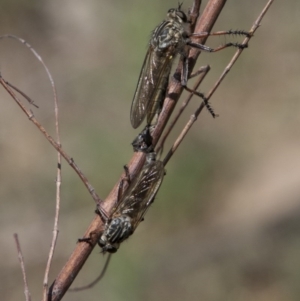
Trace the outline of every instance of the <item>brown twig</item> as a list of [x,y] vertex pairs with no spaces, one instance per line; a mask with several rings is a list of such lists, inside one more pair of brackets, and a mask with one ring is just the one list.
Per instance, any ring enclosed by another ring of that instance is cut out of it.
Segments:
[[[163,161],[164,165],[166,165],[179,146],[190,129],[197,119],[199,115],[205,106],[203,102],[191,116],[189,120],[177,138],[175,142],[165,157]],[[219,78],[216,82],[213,87],[209,92],[206,97],[207,101],[210,99],[225,77],[229,72],[236,61],[241,54],[244,48],[237,49],[230,61]],[[269,1],[264,8],[252,26],[249,32],[249,36],[244,39],[241,45],[247,45],[249,41],[254,34],[254,33],[260,25],[261,20],[271,5],[274,0],[269,0]]]
[[[43,284],[43,300],[46,301],[47,297],[48,285],[49,274],[54,252],[57,240],[58,234],[58,226],[60,207],[60,199],[61,177],[61,156],[59,152],[57,154],[57,166],[56,193],[56,206],[53,230],[53,234],[50,248],[46,267],[45,272]],[[57,140],[57,144],[61,147],[59,130],[58,107],[58,100],[57,93],[54,81],[50,71],[47,66],[44,62],[42,58],[29,43],[22,39],[16,36],[11,35],[1,36],[0,38],[11,38],[16,40],[20,42],[26,46],[41,63],[45,70],[50,81],[53,93],[54,99],[55,122],[56,136]],[[31,99],[23,92],[13,85],[6,81],[7,85],[12,88],[20,94],[31,104],[38,108]]]
[[[61,173],[61,165],[62,167],[61,159],[61,155],[59,151],[57,153],[57,166],[56,189],[56,199],[55,214],[52,239],[46,266],[43,283],[43,301],[47,301],[48,294],[48,290],[49,274],[53,257],[58,236],[58,226],[60,209],[61,191],[61,184],[62,180]],[[51,83],[53,91],[54,97],[55,124],[57,144],[61,147],[59,127],[58,108],[58,99],[55,85],[52,79]],[[52,77],[49,71],[50,76]]]
[[[182,72],[182,64],[180,63],[175,73],[174,77],[171,77],[167,96],[164,101],[164,105],[159,117],[157,124],[153,133],[153,140],[154,146],[158,140],[168,121],[183,90],[182,86],[179,79]],[[197,23],[195,27],[195,32],[210,32],[213,26],[225,4],[227,0],[210,0],[204,10]],[[201,52],[193,47],[190,51],[188,61],[188,69],[190,73],[191,73],[196,63],[196,61],[200,53]],[[208,37],[203,37],[196,40],[203,45]]]
[[26,99],[29,103],[30,104],[36,107],[37,108],[39,108],[29,96],[28,96],[22,91],[7,81],[4,82],[8,85],[8,86],[12,88]]
[[[91,240],[90,244],[84,243],[78,243],[73,253],[49,289],[48,300],[61,300],[67,290],[75,278],[91,252],[99,237],[103,228],[103,223],[99,216],[96,216],[86,231],[84,237],[90,237]],[[178,79],[181,73],[181,63],[176,71],[174,78],[170,78],[170,83],[164,105],[153,134],[153,144],[155,146],[160,137],[177,102],[183,89]],[[210,31],[223,7],[225,4],[226,0],[209,0],[209,1],[201,17],[196,24],[195,32],[210,32]],[[128,167],[131,178],[134,178],[141,169],[144,163],[145,155],[141,153],[135,153],[128,165]],[[103,209],[109,213],[115,203],[116,196],[118,191],[119,183],[125,175],[123,172],[120,179],[115,185],[106,199],[102,204]],[[191,73],[198,56],[200,52],[196,49],[191,49],[188,62],[190,67],[188,69]],[[198,42],[204,44],[207,37],[194,37]],[[49,142],[66,158],[63,154],[61,148],[51,142],[52,137]],[[28,118],[35,120],[33,116],[27,113]],[[71,158],[67,157],[70,165],[73,161]],[[14,97],[12,91],[9,91],[7,87],[5,87],[10,94]],[[97,233],[94,236],[89,236],[91,232]],[[44,129],[40,126],[38,126],[42,133]],[[3,85],[0,77],[0,83]],[[44,133],[45,136],[49,135]]]
[[97,204],[102,201],[95,191],[95,190],[91,184],[89,183],[87,179],[71,157],[64,151],[61,147],[48,133],[45,129],[37,120],[34,116],[32,111],[28,110],[22,103],[14,93],[12,90],[6,83],[2,76],[0,74],[0,83],[10,95],[17,103],[22,110],[27,116],[36,126],[42,133],[51,144],[65,159],[68,163],[75,171],[83,182],[91,195]]
[[192,7],[189,11],[190,21],[190,32],[194,32],[195,26],[196,26],[196,22],[199,16],[200,9],[202,0],[194,0],[193,3]]
[[19,244],[18,234],[15,233],[14,236],[15,241],[18,253],[18,258],[20,262],[22,272],[23,276],[24,286],[24,292],[26,301],[31,301],[31,295],[29,291],[26,274],[25,268],[24,259],[21,249],[20,242]]
[[[97,232],[96,235],[91,236],[91,244],[83,243],[77,244],[76,248],[50,288],[48,300],[57,301],[61,299],[73,281],[91,252],[97,241],[101,233],[101,229],[103,228],[103,223],[100,218],[96,216],[86,231],[84,237],[89,238],[91,232]],[[171,79],[168,91],[168,96],[165,100],[165,104],[160,115],[155,129],[153,135],[153,143],[156,144],[169,118],[182,91],[182,85],[177,80]],[[198,32],[202,31],[209,32],[216,20],[226,1],[224,0],[210,0],[204,12],[196,26],[196,31]],[[129,171],[131,178],[134,178],[141,169],[145,159],[145,155],[140,153],[135,153],[128,165]],[[116,184],[108,196],[102,204],[106,212],[110,212],[115,202],[119,183],[125,175],[123,172],[120,179]],[[189,59],[189,70],[192,70],[197,60]],[[176,72],[182,72],[179,68]]]
[[[189,93],[189,94],[183,102],[177,114],[173,119],[168,127],[165,131],[163,136],[160,140],[159,143],[156,148],[156,152],[158,153],[162,153],[163,151],[164,144],[170,133],[173,129],[175,125],[191,100],[195,94],[193,93]],[[203,72],[199,75],[201,75],[196,82],[193,87],[192,90],[196,91],[206,76],[210,69],[210,66],[206,65],[208,66],[201,67],[198,71],[202,70]]]

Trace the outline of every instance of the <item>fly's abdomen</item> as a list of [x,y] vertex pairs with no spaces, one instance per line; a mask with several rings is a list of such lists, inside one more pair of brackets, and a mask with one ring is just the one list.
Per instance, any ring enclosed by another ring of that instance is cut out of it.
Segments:
[[172,63],[172,59],[168,59],[168,66],[167,66],[163,69],[158,70],[163,74],[158,74],[157,80],[158,82],[157,86],[153,94],[151,104],[150,102],[149,108],[147,114],[147,124],[151,124],[152,121],[156,114],[159,114],[162,108],[164,99],[165,98],[168,85],[169,81],[169,77],[171,69]]
[[129,237],[133,232],[131,222],[131,218],[126,215],[122,215],[120,216],[112,219],[109,225],[102,235],[99,240],[99,246],[103,249],[103,253],[107,252],[111,253],[115,253],[119,247],[119,244]]

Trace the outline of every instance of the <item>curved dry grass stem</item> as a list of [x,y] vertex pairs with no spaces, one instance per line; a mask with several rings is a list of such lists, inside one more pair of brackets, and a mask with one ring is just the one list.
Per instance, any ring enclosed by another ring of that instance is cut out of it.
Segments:
[[25,300],[27,301],[31,301],[31,295],[29,291],[26,274],[25,268],[24,259],[21,249],[20,242],[19,244],[18,234],[15,233],[14,236],[15,241],[18,253],[18,258],[20,262],[22,272],[23,276],[24,288]]
[[6,83],[2,76],[0,74],[0,83],[10,95],[16,102],[25,114],[26,114],[30,121],[32,121],[39,130],[46,138],[50,143],[62,156],[75,171],[85,185],[94,200],[97,204],[102,201],[91,184],[89,183],[87,179],[71,157],[67,154],[45,129],[37,120],[34,116],[32,111],[27,109],[20,100]]
[[105,264],[101,271],[100,275],[93,281],[87,285],[79,287],[72,288],[67,291],[69,292],[76,292],[92,288],[94,286],[103,278],[105,274],[111,259],[112,253],[109,253],[106,260]]
[[[61,180],[61,156],[58,150],[57,157],[57,165],[56,192],[56,206],[54,222],[52,239],[45,271],[43,283],[43,300],[46,301],[47,299],[48,284],[49,274],[54,252],[57,240],[58,234],[58,227],[60,207],[60,202]],[[27,47],[40,62],[45,70],[49,79],[52,88],[54,101],[55,122],[56,136],[58,146],[61,147],[60,138],[59,128],[58,107],[58,100],[56,88],[53,78],[50,71],[47,66],[44,62],[42,58],[30,44],[25,40],[13,35],[5,35],[0,37],[0,39],[7,38],[14,39],[23,44]],[[8,82],[5,83],[19,93],[31,104],[38,108],[30,98],[24,93],[14,86]]]

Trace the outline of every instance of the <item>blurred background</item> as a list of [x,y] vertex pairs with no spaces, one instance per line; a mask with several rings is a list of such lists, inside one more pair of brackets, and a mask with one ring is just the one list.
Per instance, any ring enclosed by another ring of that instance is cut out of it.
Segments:
[[[147,214],[146,219],[128,241],[124,242],[112,261],[105,278],[95,288],[79,293],[67,293],[63,300],[196,300],[217,301],[231,300],[256,301],[299,300],[300,262],[300,176],[299,53],[300,1],[275,1],[249,45],[211,100],[212,106],[219,117],[214,120],[205,110],[167,167],[167,174],[155,202]],[[11,33],[27,40],[42,57],[49,68],[56,83],[59,99],[62,148],[74,159],[101,197],[105,199],[132,155],[131,142],[141,129],[132,130],[129,119],[131,102],[151,32],[164,18],[167,10],[177,5],[176,1],[120,1],[37,0],[25,1],[0,1],[0,35]],[[2,300],[24,300],[22,275],[12,234],[18,232],[24,256],[29,286],[33,299],[41,299],[43,276],[51,240],[55,207],[56,152],[1,87],[0,134],[0,200],[0,237],[1,241],[0,272],[0,289]],[[40,108],[32,108],[37,119],[54,135],[54,113],[51,86],[42,66],[27,48],[13,40],[0,40],[0,68],[2,76],[28,94]],[[63,161],[63,179],[59,238],[50,277],[50,284],[61,269],[94,216],[94,202],[73,170]],[[230,0],[226,5],[213,30],[249,29],[267,1]],[[209,90],[234,53],[234,48],[217,53],[200,55],[199,66],[209,64],[212,68],[200,90],[205,93]],[[73,285],[82,285],[92,281],[100,272],[105,260],[96,247]],[[169,141],[168,148],[200,101],[195,97]],[[239,37],[211,37],[207,43],[211,47],[230,41],[242,41]],[[186,11],[193,1],[185,1],[183,6]]]

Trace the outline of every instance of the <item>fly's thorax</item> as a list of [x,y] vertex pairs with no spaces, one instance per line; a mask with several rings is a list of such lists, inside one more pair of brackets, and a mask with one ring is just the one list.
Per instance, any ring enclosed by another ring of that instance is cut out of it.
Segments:
[[154,30],[150,44],[154,49],[154,51],[159,52],[159,51],[164,52],[168,51],[171,46],[174,50],[174,54],[184,46],[185,42],[185,37],[187,34],[184,26],[180,23],[175,22],[173,20],[169,21],[164,21]]
[[156,154],[155,152],[151,152],[147,154],[146,157],[146,164],[149,165],[156,161]]
[[117,217],[114,217],[106,227],[106,228],[103,233],[98,242],[99,246],[103,249],[103,252],[108,252],[112,253],[116,252],[119,247],[119,244],[130,236],[133,232],[131,221],[131,218],[128,216],[123,214]]
[[181,52],[185,44],[185,38],[189,35],[188,28],[189,21],[185,13],[181,9],[181,5],[176,8],[169,9],[167,15],[167,19],[160,24],[154,31],[152,39],[154,43],[151,45],[160,50],[173,46],[175,52]]

